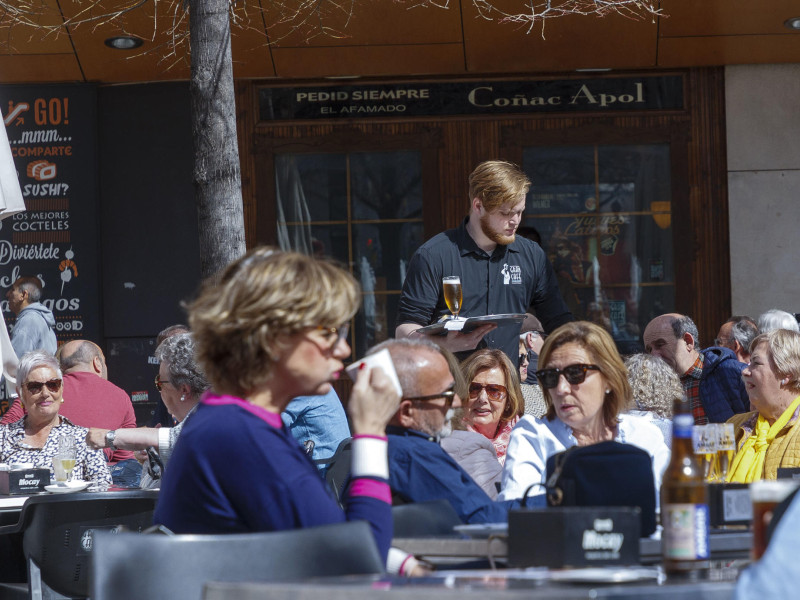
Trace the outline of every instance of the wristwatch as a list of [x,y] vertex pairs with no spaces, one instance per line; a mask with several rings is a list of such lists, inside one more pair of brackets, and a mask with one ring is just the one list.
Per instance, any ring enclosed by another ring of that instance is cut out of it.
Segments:
[[108,448],[115,450],[118,448],[114,445],[115,437],[115,430],[109,430],[105,435],[105,440]]

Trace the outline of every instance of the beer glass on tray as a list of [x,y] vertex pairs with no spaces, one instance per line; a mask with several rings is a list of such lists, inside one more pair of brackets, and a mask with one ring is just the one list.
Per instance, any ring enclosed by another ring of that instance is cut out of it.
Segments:
[[454,318],[457,318],[462,306],[462,287],[460,279],[460,276],[445,276],[442,280],[445,301]]
[[699,456],[703,465],[705,480],[710,482],[716,480],[716,475],[714,467],[718,445],[717,440],[717,428],[715,424],[710,424],[706,425],[695,425],[692,429],[692,437],[694,453]]

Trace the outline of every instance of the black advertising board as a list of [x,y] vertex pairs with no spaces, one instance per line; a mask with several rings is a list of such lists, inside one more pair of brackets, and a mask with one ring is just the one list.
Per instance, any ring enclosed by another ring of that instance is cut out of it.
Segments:
[[0,104],[27,211],[8,217],[0,223],[0,290],[3,314],[10,327],[16,318],[9,310],[5,295],[18,276],[38,276],[43,284],[42,303],[53,311],[56,322],[56,334],[59,344],[80,337],[100,342],[100,330],[97,235],[98,213],[96,159],[96,87],[89,85],[55,85],[51,86],[0,86]]
[[683,77],[679,75],[662,76],[617,77],[536,81],[482,81],[382,83],[351,85],[299,85],[295,87],[259,87],[259,113],[261,121],[398,117],[533,114],[538,113],[591,112],[646,110],[683,110]]

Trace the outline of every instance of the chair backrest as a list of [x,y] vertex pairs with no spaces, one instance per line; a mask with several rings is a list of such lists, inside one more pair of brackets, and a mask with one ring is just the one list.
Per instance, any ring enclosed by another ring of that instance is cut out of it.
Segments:
[[42,585],[68,597],[87,597],[89,589],[89,564],[93,549],[93,537],[100,531],[117,532],[123,530],[139,532],[152,525],[157,492],[144,490],[128,490],[124,491],[40,496],[30,497],[23,506],[19,525],[23,532],[23,551],[28,564],[29,580],[32,589]]
[[400,538],[417,537],[426,537],[459,536],[452,528],[464,523],[450,503],[445,498],[436,500],[392,506],[392,513],[394,525],[394,537]]
[[204,583],[210,581],[271,581],[323,576],[383,573],[383,564],[369,526],[365,521],[358,521],[303,529],[264,533],[213,535],[103,534],[97,536],[92,566],[92,600],[139,600],[144,599],[201,600]]
[[352,438],[345,438],[339,445],[333,456],[329,459],[314,461],[318,464],[327,464],[327,469],[325,472],[325,479],[329,489],[335,494],[337,501],[340,501],[349,477],[351,468],[352,448]]

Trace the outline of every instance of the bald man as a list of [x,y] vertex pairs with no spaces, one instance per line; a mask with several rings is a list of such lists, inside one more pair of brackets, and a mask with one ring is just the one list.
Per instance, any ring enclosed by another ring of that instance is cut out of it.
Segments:
[[749,401],[740,372],[746,367],[736,359],[736,354],[728,348],[712,347],[702,350],[700,345],[698,329],[688,316],[672,313],[659,316],[652,320],[645,329],[643,337],[646,352],[663,359],[679,376],[685,392],[691,403],[695,424],[703,424],[727,421],[732,415],[749,411]]

